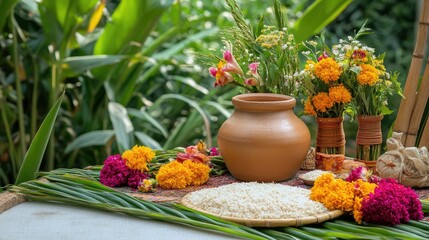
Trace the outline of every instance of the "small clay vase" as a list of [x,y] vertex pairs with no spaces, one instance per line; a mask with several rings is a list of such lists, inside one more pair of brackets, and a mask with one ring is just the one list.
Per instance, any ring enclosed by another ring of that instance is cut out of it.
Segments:
[[270,182],[276,182],[286,180],[292,178],[300,168],[305,158],[310,146],[311,136],[308,128],[304,122],[295,115],[293,108],[296,103],[295,98],[285,95],[265,93],[252,93],[248,94],[243,94],[233,97],[232,102],[235,107],[235,111],[223,124],[219,130],[218,135],[218,145],[220,152],[231,175],[237,179],[245,181]]

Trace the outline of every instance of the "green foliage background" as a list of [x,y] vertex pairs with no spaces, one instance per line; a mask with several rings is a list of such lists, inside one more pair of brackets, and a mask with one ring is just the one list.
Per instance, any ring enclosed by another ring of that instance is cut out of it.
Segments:
[[[142,144],[157,148],[171,149],[177,146],[187,146],[203,139],[211,145],[216,145],[216,132],[233,109],[230,99],[239,92],[232,87],[214,88],[206,67],[198,59],[198,55],[210,49],[219,50],[222,46],[217,29],[233,25],[232,20],[224,1],[198,0],[166,1],[152,1],[108,0],[104,16],[94,32],[88,33],[86,28],[98,1],[72,0],[68,6],[69,20],[65,21],[51,11],[69,1],[44,0],[39,5],[33,0],[20,0],[14,9],[13,20],[5,12],[5,24],[0,36],[0,173],[0,186],[14,182],[28,146],[44,118],[64,88],[65,95],[42,167],[46,170],[61,167],[83,167],[89,165],[101,164],[107,155],[119,152],[136,144]],[[339,17],[326,28],[328,40],[332,42],[350,35],[367,20],[374,33],[362,40],[368,45],[375,47],[379,53],[386,52],[387,56],[385,62],[389,70],[402,72],[400,76],[404,82],[412,53],[418,1],[372,0],[359,0],[351,3]],[[289,28],[294,26],[295,22],[314,1],[310,0],[282,0]],[[238,1],[248,21],[256,23],[262,13],[268,14],[269,1],[244,0]],[[346,123],[347,154],[354,156],[354,138],[356,123]],[[396,116],[396,112],[383,120],[384,139]],[[112,19],[128,19],[121,29],[112,25]],[[312,131],[313,140],[315,136],[314,119],[303,117]],[[400,99],[392,98],[393,109],[398,108]],[[147,9],[149,14],[130,13],[134,10]],[[299,103],[295,109],[297,113],[303,109]],[[9,0],[0,0],[0,5],[5,4]],[[110,43],[120,47],[110,48]],[[16,51],[19,58],[13,57]],[[150,15],[150,10],[157,13]]]

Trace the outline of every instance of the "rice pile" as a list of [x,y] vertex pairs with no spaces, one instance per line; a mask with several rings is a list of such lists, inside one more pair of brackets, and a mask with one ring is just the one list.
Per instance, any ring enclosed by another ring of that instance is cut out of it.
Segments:
[[188,199],[191,204],[205,211],[218,215],[237,218],[256,219],[275,219],[298,218],[315,215],[320,213],[324,213],[328,211],[321,203],[313,201],[309,199],[310,191],[306,189],[278,184],[272,183],[253,183],[235,183],[214,188],[203,189],[189,194]]
[[320,176],[325,173],[332,173],[329,171],[318,170],[315,170],[308,172],[304,174],[300,175],[300,178],[310,181],[314,181]]

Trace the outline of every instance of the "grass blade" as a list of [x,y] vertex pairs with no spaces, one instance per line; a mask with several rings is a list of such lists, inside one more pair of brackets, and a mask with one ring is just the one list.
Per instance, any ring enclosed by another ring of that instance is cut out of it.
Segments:
[[18,184],[30,180],[34,179],[35,175],[39,170],[50,136],[62,102],[64,95],[64,91],[63,93],[51,109],[42,123],[33,140],[24,158],[24,160],[17,177],[15,184]]

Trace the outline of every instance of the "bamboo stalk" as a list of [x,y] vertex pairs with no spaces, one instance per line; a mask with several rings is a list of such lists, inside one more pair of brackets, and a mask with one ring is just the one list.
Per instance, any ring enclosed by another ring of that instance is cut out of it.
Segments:
[[422,134],[422,136],[420,140],[419,147],[426,146],[428,149],[429,147],[429,120],[427,120],[425,125],[424,130]]
[[412,113],[410,117],[410,121],[408,129],[408,135],[406,139],[405,146],[414,146],[418,143],[416,141],[419,128],[423,119],[422,118],[424,112],[429,98],[429,60],[428,60],[422,80],[420,86],[416,95],[416,101]]
[[429,0],[424,0],[423,2],[419,25],[418,24],[417,38],[410,67],[405,85],[404,92],[405,99],[402,99],[398,113],[396,122],[394,127],[394,131],[399,132],[403,132],[404,136],[402,139],[403,143],[407,142],[408,133],[408,129],[410,124],[413,107],[415,104],[416,98],[416,94],[418,83],[423,62],[423,58],[426,46],[427,39],[427,35],[429,24]]

